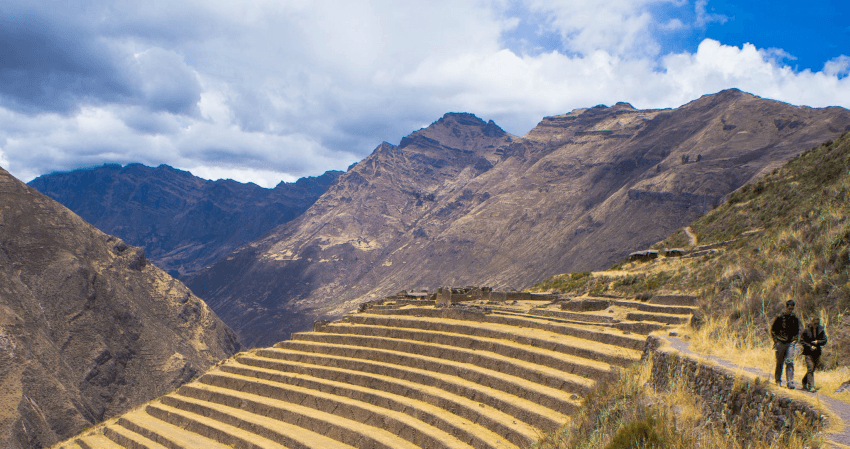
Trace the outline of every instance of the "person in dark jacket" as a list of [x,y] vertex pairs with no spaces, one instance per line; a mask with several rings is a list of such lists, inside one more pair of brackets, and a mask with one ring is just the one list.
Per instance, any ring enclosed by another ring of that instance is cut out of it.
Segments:
[[810,392],[815,392],[815,387],[813,373],[818,366],[821,353],[821,347],[827,344],[827,337],[824,328],[820,325],[820,321],[818,317],[814,317],[802,333],[800,340],[803,349],[802,353],[805,358],[807,371],[802,382],[802,388]]
[[777,386],[781,385],[782,371],[783,363],[785,367],[787,386],[790,389],[794,389],[793,379],[794,369],[793,361],[795,348],[795,344],[798,340],[801,329],[798,317],[794,314],[795,302],[792,300],[788,300],[783,313],[775,318],[771,327],[771,336],[773,340],[776,359],[775,374],[775,379]]

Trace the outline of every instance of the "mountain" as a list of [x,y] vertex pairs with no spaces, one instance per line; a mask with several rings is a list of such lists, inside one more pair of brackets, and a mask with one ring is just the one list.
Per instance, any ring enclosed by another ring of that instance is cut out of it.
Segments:
[[169,391],[241,349],[235,334],[188,288],[148,262],[143,249],[127,245],[122,240],[99,231],[66,208],[12,177],[8,172],[0,168],[0,448],[46,447],[83,429]]
[[94,168],[48,174],[32,180],[29,185],[63,204],[103,231],[120,237],[130,244],[144,247],[147,255],[153,263],[177,277],[196,271],[246,243],[261,237],[275,227],[296,217],[308,208],[336,179],[342,172],[330,170],[321,176],[302,178],[293,183],[282,182],[272,189],[263,188],[252,183],[245,184],[230,180],[209,181],[163,164],[155,168],[139,164],[119,165],[112,164]]
[[[796,312],[806,323],[817,315],[826,329],[829,340],[820,362],[825,370],[846,366],[850,356],[850,272],[850,137],[849,132],[808,150],[764,177],[733,192],[725,203],[692,222],[687,230],[680,229],[652,247],[663,254],[665,248],[681,248],[685,254],[675,257],[658,257],[650,262],[624,260],[608,271],[557,275],[534,286],[533,291],[565,293],[569,296],[609,294],[615,296],[692,295],[713,324],[706,324],[705,335],[712,335],[712,327],[723,333],[729,351],[758,348],[769,352],[767,331],[773,319],[783,311],[786,299],[796,299]],[[724,349],[715,338],[710,343],[721,353]]]
[[398,146],[383,142],[371,155],[350,169],[305,213],[185,280],[234,329],[248,346],[267,345],[287,337],[291,331],[305,329],[316,318],[340,315],[360,302],[405,289],[433,289],[441,285],[488,285],[500,288],[527,286],[554,274],[607,267],[630,252],[658,241],[720,203],[729,192],[775,169],[795,155],[850,128],[850,111],[837,107],[814,109],[763,99],[734,89],[702,97],[677,109],[637,110],[626,103],[576,110],[564,115],[545,118],[523,138],[507,134],[496,125],[469,114],[450,114],[403,139]]

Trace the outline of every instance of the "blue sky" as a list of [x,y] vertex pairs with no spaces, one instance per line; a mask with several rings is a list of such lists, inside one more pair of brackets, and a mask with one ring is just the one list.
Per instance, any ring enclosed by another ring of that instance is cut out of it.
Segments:
[[850,7],[846,1],[785,2],[732,2],[713,0],[430,1],[421,3],[389,1],[275,1],[155,0],[142,3],[79,0],[59,2],[4,0],[0,5],[0,165],[25,182],[45,172],[95,166],[106,162],[168,164],[210,179],[231,178],[267,186],[332,169],[343,169],[369,154],[382,141],[394,142],[450,111],[471,112],[521,136],[543,117],[584,107],[627,101],[639,108],[673,107],[729,87],[798,105],[850,107]]

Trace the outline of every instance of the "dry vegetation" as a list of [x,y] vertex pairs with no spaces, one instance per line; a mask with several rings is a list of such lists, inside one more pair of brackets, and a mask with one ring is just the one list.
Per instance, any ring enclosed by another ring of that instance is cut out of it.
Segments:
[[663,392],[647,387],[650,375],[651,361],[646,361],[623,373],[617,380],[604,384],[585,399],[585,405],[574,419],[560,428],[557,432],[545,436],[532,447],[538,449],[690,449],[694,448],[767,449],[801,449],[822,446],[822,440],[811,428],[800,427],[772,438],[764,438],[765,434],[754,429],[744,434],[740,431],[730,432],[703,419],[701,399],[695,395],[677,378],[671,379],[670,387]]
[[[687,329],[693,350],[726,358],[743,366],[754,366],[771,373],[774,359],[767,327],[788,298],[797,301],[797,312],[805,323],[818,315],[830,339],[822,358],[823,371],[816,373],[816,382],[822,393],[850,403],[850,393],[834,393],[840,384],[850,378],[850,295],[850,134],[811,149],[762,179],[733,193],[726,202],[690,225],[701,245],[726,244],[681,258],[661,258],[648,262],[621,262],[605,272],[558,275],[534,286],[532,290],[562,292],[573,295],[623,295],[647,299],[656,294],[692,294],[699,298],[705,324],[699,330]],[[589,402],[592,406],[572,424],[539,444],[540,448],[582,447],[621,448],[610,438],[624,432],[643,432],[656,427],[651,434],[667,443],[659,446],[649,442],[641,447],[737,447],[733,441],[700,440],[681,425],[682,411],[696,406],[688,395],[671,393],[662,398],[625,379]],[[681,230],[656,245],[656,249],[688,247],[688,237]],[[600,420],[615,397],[637,406],[615,413],[616,419]],[[804,442],[785,441],[786,447],[803,447]],[[780,447],[768,440],[755,447]],[[803,375],[805,365],[800,361],[797,377]],[[711,430],[703,438],[716,438]]]

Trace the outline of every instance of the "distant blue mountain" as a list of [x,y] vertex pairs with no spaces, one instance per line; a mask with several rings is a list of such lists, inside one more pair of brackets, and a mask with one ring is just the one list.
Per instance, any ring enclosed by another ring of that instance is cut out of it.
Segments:
[[58,201],[104,232],[118,236],[130,244],[144,247],[149,259],[176,278],[196,271],[226,255],[242,245],[262,237],[275,227],[298,216],[313,204],[343,172],[329,171],[320,176],[302,178],[293,183],[282,182],[271,190],[252,183],[245,184],[230,180],[209,181],[166,165],[151,167],[139,164],[108,164],[94,168],[47,174],[33,180],[27,184]]

